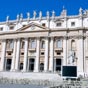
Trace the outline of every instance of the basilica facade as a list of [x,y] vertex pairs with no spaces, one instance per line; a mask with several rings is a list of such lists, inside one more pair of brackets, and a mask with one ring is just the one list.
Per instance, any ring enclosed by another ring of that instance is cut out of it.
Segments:
[[15,20],[9,20],[9,16],[7,16],[6,21],[7,22],[0,22],[0,71],[10,71],[29,72],[49,72],[53,73],[54,72],[59,72],[61,75],[62,67],[63,66],[77,66],[77,69],[78,75],[82,74],[88,74],[88,30],[88,11],[81,8],[79,9],[79,13],[78,15],[74,15],[68,16],[67,14],[67,10],[63,9],[60,15],[61,16],[55,16],[55,12],[53,10],[52,12],[52,16],[50,16],[50,14],[47,10],[46,17],[44,17],[43,18],[41,10],[39,13],[39,16],[35,16],[38,14],[34,11],[33,16],[33,18],[30,18],[30,13],[27,13],[27,18],[25,19],[23,19],[23,14],[19,15],[17,15],[17,19]]

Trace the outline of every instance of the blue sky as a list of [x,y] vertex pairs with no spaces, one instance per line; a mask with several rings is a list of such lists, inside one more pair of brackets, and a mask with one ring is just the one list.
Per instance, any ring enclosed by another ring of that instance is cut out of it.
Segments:
[[60,15],[60,13],[63,8],[64,5],[65,9],[67,9],[68,15],[73,15],[78,14],[78,11],[81,6],[84,10],[87,9],[88,9],[88,0],[1,0],[0,3],[0,21],[4,21],[5,20],[7,15],[11,16],[10,17],[10,19],[16,19],[16,15],[22,13],[23,13],[25,19],[26,17],[26,13],[29,12],[31,13],[31,18],[33,14],[34,9],[37,13],[37,17],[40,10],[41,11],[43,12],[43,16],[47,15],[46,14],[46,11],[48,11],[52,12],[53,9],[56,13],[56,15]]

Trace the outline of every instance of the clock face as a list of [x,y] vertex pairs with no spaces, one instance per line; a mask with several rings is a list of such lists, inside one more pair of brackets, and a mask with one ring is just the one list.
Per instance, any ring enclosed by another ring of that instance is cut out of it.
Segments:
[[31,27],[31,30],[34,30],[35,28],[35,26],[33,24]]

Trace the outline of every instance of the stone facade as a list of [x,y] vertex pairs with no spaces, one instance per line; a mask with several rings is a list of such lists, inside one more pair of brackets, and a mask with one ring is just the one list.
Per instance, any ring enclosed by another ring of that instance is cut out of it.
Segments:
[[62,66],[66,65],[77,66],[77,71],[79,76],[80,75],[88,74],[88,38],[87,33],[88,35],[88,12],[87,10],[83,11],[81,7],[79,10],[79,14],[78,15],[70,16],[67,15],[67,12],[64,8],[60,16],[55,16],[55,12],[53,11],[51,17],[49,12],[46,13],[46,17],[42,17],[42,12],[39,13],[39,17],[36,17],[36,13],[34,10],[33,17],[34,18],[30,18],[30,13],[27,13],[27,19],[23,19],[23,15],[17,15],[17,19],[15,20],[9,20],[9,16],[7,16],[6,21],[7,22],[1,22],[0,25],[0,71],[14,71],[31,72],[29,71],[36,72],[59,72],[61,75],[62,67]]

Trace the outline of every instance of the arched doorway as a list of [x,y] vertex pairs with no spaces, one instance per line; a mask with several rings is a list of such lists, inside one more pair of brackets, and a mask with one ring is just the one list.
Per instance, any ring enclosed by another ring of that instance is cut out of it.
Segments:
[[20,63],[20,70],[23,70],[23,63]]
[[40,70],[41,72],[44,71],[44,63],[40,63]]
[[34,58],[30,58],[29,61],[29,71],[32,71],[33,73],[34,69],[35,59]]
[[12,59],[6,59],[6,71],[10,71],[11,67],[11,65]]
[[62,59],[57,58],[55,59],[54,60],[54,71],[59,71],[60,73],[62,64]]

